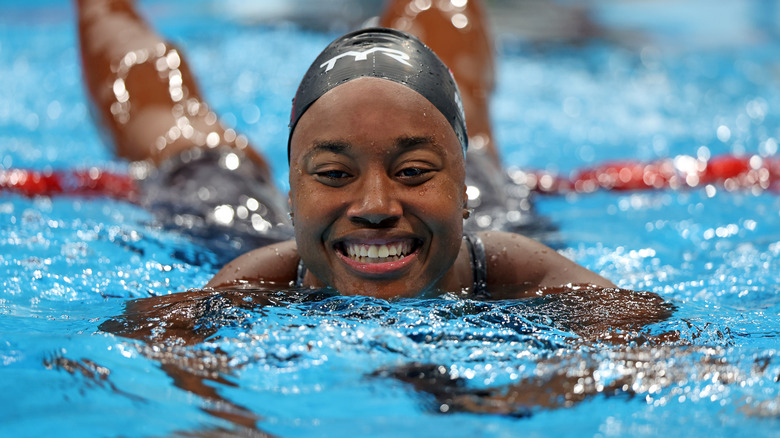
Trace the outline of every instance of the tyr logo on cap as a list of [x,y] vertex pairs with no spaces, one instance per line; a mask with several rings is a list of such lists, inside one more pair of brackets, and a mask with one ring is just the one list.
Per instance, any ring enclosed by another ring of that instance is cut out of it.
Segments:
[[406,65],[411,66],[410,62],[406,62],[410,59],[409,55],[399,50],[382,47],[374,47],[363,52],[353,51],[349,51],[338,55],[320,65],[320,67],[325,67],[325,72],[330,71],[335,65],[336,61],[344,57],[353,56],[355,61],[367,60],[367,55],[376,52],[382,52],[386,55]]

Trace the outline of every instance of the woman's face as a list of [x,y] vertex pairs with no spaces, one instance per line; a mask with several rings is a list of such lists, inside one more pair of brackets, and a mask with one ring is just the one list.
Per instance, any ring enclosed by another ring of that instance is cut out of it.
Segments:
[[462,239],[462,221],[465,204],[465,165],[461,146],[453,130],[445,118],[428,100],[405,86],[378,78],[359,78],[334,88],[317,100],[299,120],[291,139],[290,180],[290,199],[299,254],[310,271],[318,280],[344,294],[357,294],[388,298],[399,296],[412,296],[440,285],[457,257]]

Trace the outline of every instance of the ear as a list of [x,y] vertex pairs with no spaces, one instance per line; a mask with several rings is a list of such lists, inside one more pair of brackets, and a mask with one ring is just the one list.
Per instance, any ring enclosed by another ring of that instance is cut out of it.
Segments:
[[468,204],[467,187],[465,183],[463,186],[463,192],[462,196],[463,202],[463,208],[467,208],[468,206]]

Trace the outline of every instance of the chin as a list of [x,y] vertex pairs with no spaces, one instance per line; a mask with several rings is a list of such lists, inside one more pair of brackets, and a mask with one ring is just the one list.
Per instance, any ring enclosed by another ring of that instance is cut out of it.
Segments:
[[388,300],[396,298],[411,298],[415,297],[428,288],[423,286],[413,287],[406,284],[376,284],[372,282],[361,281],[357,281],[348,285],[342,285],[342,288],[336,287],[335,289],[340,291],[344,295],[357,295],[368,296]]

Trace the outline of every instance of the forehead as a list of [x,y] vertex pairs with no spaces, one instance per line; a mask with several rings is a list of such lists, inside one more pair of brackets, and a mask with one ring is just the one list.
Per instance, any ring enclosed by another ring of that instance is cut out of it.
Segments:
[[391,138],[412,137],[430,137],[445,148],[454,148],[455,152],[462,155],[461,146],[451,125],[436,107],[420,94],[409,88],[389,80],[369,77],[355,79],[330,90],[312,104],[299,121],[292,136],[291,147],[291,157],[299,154],[316,142],[337,140],[349,143],[378,142]]

